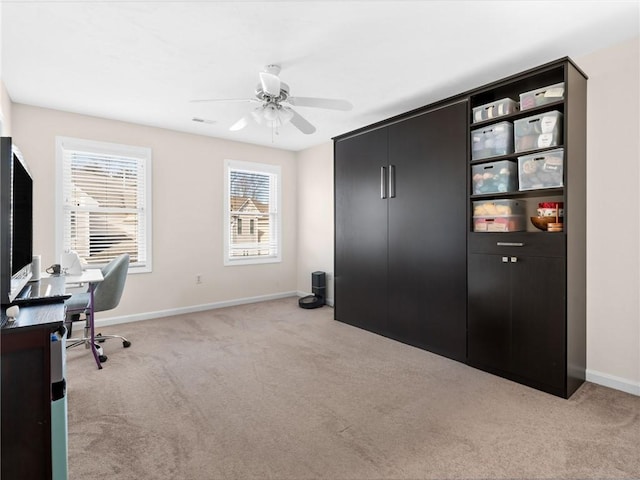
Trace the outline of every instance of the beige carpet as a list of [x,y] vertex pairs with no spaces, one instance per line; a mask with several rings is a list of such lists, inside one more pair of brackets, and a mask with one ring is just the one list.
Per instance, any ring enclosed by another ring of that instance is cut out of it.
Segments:
[[103,333],[123,333],[134,343],[128,350],[112,339],[104,347],[109,359],[99,372],[89,352],[78,348],[68,351],[69,458],[70,480],[115,479],[497,479],[567,479],[640,478],[640,397],[586,383],[567,401],[482,372],[453,361],[332,320],[333,309],[301,310],[295,298],[280,300],[103,328]]

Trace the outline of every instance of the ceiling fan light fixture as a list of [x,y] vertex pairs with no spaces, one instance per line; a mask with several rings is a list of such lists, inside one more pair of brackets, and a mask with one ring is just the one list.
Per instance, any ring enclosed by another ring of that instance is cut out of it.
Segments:
[[276,129],[290,122],[294,115],[294,113],[291,109],[276,102],[269,102],[259,110],[254,112],[254,117],[259,125],[260,124],[264,123],[272,129]]
[[268,121],[274,121],[279,118],[279,111],[278,107],[274,104],[270,103],[265,106],[263,110],[263,114],[264,118]]

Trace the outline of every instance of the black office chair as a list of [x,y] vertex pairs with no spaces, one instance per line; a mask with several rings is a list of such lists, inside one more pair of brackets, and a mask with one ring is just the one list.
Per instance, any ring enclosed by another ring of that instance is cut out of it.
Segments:
[[[129,265],[129,254],[122,254],[114,259],[102,269],[103,281],[97,284],[94,290],[94,299],[93,312],[106,311],[118,306],[123,292]],[[82,338],[68,338],[67,343],[67,349],[83,344],[87,348],[91,348],[91,331],[94,326],[94,319],[91,313],[90,303],[91,299],[89,291],[75,294],[65,301],[66,311],[66,317],[65,322],[71,335],[73,322],[80,320],[80,315],[85,314],[84,334]],[[131,346],[131,342],[121,335],[106,335],[96,334],[93,339],[100,363],[104,363],[107,359],[100,344],[111,338],[118,338],[122,340],[124,349]]]

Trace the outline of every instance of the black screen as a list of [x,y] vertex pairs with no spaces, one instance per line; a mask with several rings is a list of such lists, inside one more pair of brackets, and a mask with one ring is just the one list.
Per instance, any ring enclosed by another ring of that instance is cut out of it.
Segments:
[[12,274],[13,275],[32,262],[32,236],[33,232],[32,223],[32,191],[33,187],[32,180],[30,176],[16,155],[13,155],[13,173],[11,222],[12,222],[11,264]]

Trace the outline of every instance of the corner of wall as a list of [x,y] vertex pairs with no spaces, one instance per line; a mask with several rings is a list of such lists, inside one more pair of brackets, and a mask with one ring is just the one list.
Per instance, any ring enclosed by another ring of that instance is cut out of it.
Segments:
[[11,136],[11,114],[12,102],[6,89],[3,81],[0,78],[0,135],[5,136]]
[[334,232],[333,209],[333,142],[330,141],[296,153],[297,172],[298,210],[297,232],[298,246],[297,269],[297,292],[308,292],[311,288],[311,273],[315,271],[325,271],[327,278],[327,299],[333,299],[333,269],[334,243],[333,238]]

